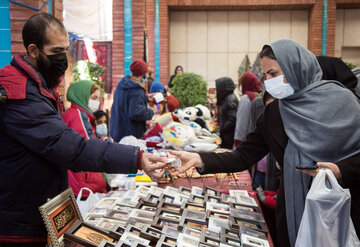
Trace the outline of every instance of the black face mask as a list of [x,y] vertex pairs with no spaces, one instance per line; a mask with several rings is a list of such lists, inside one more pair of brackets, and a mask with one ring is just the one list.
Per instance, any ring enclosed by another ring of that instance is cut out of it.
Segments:
[[59,83],[59,79],[65,72],[68,67],[68,64],[67,57],[66,53],[60,53],[52,55],[47,55],[41,50],[40,50],[43,55],[40,55],[38,60],[37,61],[38,70],[44,78],[46,82],[47,86],[47,87],[51,89],[57,87]]

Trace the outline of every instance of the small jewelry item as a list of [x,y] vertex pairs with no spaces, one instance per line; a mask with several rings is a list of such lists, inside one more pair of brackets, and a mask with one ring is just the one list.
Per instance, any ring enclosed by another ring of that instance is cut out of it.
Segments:
[[170,165],[172,166],[170,167],[180,167],[181,165],[181,160],[178,158],[170,158],[165,162],[165,164]]

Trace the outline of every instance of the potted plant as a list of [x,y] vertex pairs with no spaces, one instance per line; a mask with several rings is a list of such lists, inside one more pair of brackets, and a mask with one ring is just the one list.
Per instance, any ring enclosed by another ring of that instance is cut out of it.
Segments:
[[199,104],[205,104],[207,97],[207,84],[201,76],[194,73],[183,73],[176,75],[173,81],[173,87],[170,92],[179,100],[180,106],[182,108],[192,106]]

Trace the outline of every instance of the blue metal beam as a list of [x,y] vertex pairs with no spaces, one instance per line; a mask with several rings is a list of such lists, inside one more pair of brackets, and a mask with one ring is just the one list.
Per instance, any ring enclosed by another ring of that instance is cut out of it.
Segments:
[[133,58],[132,45],[132,0],[125,0],[124,3],[124,74],[126,75],[131,74],[130,67]]
[[0,0],[0,68],[10,63],[12,55],[11,52],[11,38],[10,19],[10,10],[9,5],[10,5],[8,0]]
[[159,0],[155,0],[155,25],[154,29],[155,37],[155,81],[160,81],[160,30],[159,11]]
[[327,53],[327,32],[328,14],[328,0],[323,0],[323,8],[322,25],[322,36],[321,51],[321,55],[325,56]]
[[53,0],[48,0],[48,13],[52,15],[53,13]]

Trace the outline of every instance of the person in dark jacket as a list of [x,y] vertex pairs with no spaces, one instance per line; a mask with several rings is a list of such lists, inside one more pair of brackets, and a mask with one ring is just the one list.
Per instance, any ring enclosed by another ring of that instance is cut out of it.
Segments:
[[164,160],[143,152],[136,147],[110,143],[101,141],[95,138],[88,140],[68,127],[61,117],[59,96],[56,89],[67,67],[67,59],[66,52],[69,47],[69,40],[67,32],[62,23],[53,16],[46,13],[42,13],[33,16],[25,23],[22,33],[27,55],[18,54],[14,56],[10,64],[0,69],[0,92],[1,96],[0,111],[0,246],[45,246],[47,239],[47,232],[39,211],[39,207],[68,188],[68,169],[76,171],[104,172],[113,173],[134,173],[139,169],[143,169],[147,174],[156,178],[161,177],[164,172],[158,173],[154,171],[164,165],[151,163]]
[[146,128],[146,121],[151,120],[154,114],[153,110],[147,108],[147,100],[144,87],[145,85],[141,80],[148,70],[147,64],[141,60],[136,60],[130,65],[130,69],[133,75],[128,75],[122,78],[115,89],[113,106],[111,110],[110,127],[110,135],[115,142],[119,142],[123,137],[130,135],[140,138],[144,135]]
[[312,53],[293,40],[283,39],[265,45],[260,55],[262,68],[266,77],[265,86],[267,91],[276,98],[273,102],[266,106],[264,114],[259,117],[254,131],[247,136],[247,140],[238,146],[235,151],[221,154],[209,153],[198,154],[183,152],[171,152],[182,160],[183,166],[175,170],[174,175],[192,167],[197,167],[200,174],[226,172],[233,172],[245,170],[258,161],[269,151],[273,153],[281,168],[280,186],[276,204],[276,224],[278,241],[280,247],[294,246],[302,215],[306,196],[311,180],[309,175],[316,176],[317,170],[304,170],[307,174],[296,170],[295,166],[316,161],[319,168],[329,168],[344,188],[349,188],[352,197],[351,204],[351,217],[358,236],[360,235],[360,196],[357,180],[360,175],[360,167],[358,163],[360,159],[360,130],[358,126],[360,119],[360,105],[356,96],[339,82],[330,80],[322,80],[322,72],[319,64]]
[[238,104],[238,100],[234,94],[235,85],[232,79],[228,77],[223,77],[216,80],[216,88],[217,104],[219,107],[219,114],[218,118],[219,124],[220,135],[222,142],[221,147],[224,148],[232,149],[234,140],[234,136],[236,123],[236,116]]
[[324,56],[317,56],[317,59],[319,63],[323,73],[323,75],[322,79],[327,80],[334,80],[338,81],[343,84],[343,85],[354,93],[358,97],[360,97],[360,93],[359,95],[356,91],[356,89],[358,82],[358,80],[356,76],[350,68],[340,59],[336,57]]
[[176,67],[173,75],[170,76],[168,84],[168,88],[172,88],[173,87],[173,83],[172,82],[176,76],[177,74],[182,73],[184,72],[183,67],[179,65],[177,66]]

